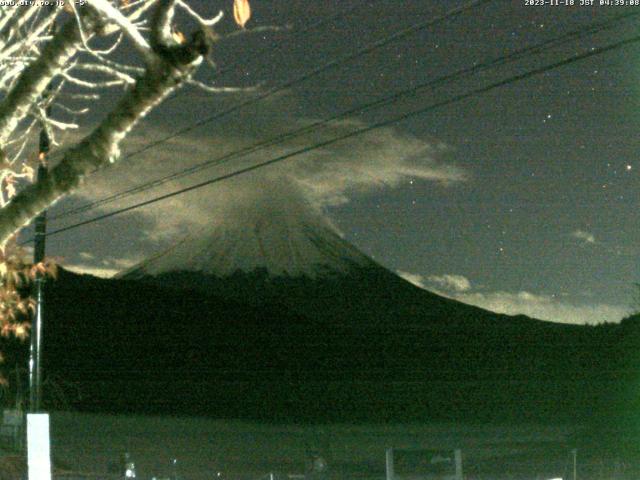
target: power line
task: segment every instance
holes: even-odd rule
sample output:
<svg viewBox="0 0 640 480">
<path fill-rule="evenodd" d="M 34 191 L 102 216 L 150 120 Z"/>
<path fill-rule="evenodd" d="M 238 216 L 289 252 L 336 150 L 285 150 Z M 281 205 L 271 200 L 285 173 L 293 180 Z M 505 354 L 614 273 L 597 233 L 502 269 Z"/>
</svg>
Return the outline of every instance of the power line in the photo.
<svg viewBox="0 0 640 480">
<path fill-rule="evenodd" d="M 301 29 L 293 30 L 294 35 L 297 36 L 322 27 L 349 14 L 354 11 L 369 3 L 372 3 L 379 0 L 363 0 L 343 9 L 336 13 L 305 26 Z M 242 60 L 238 60 L 229 64 L 225 65 L 225 67 L 215 72 L 215 78 L 232 70 L 237 66 L 247 63 L 246 57 Z M 259 58 L 262 54 L 267 52 L 272 53 L 274 50 L 274 46 L 263 46 L 263 47 L 256 49 L 251 56 L 253 58 Z M 282 50 L 284 42 L 281 42 L 275 46 L 275 50 Z"/>
<path fill-rule="evenodd" d="M 349 14 L 367 4 L 379 1 L 377 0 L 362 0 L 334 14 L 307 25 L 300 29 L 293 29 L 292 32 L 294 37 L 322 27 Z M 253 51 L 249 58 L 243 57 L 243 60 L 237 60 L 227 64 L 222 68 L 214 72 L 213 79 L 215 79 L 234 69 L 234 68 L 244 64 L 251 63 L 251 58 L 259 58 L 266 52 L 272 53 L 276 51 L 282 50 L 286 42 L 280 42 L 275 45 L 265 46 L 260 47 Z M 165 102 L 173 100 L 184 94 L 185 90 L 182 89 L 170 97 Z M 291 37 L 286 39 L 290 41 Z"/>
<path fill-rule="evenodd" d="M 343 17 L 369 3 L 374 3 L 380 0 L 363 0 L 355 4 L 342 10 L 335 14 L 324 18 L 318 21 L 308 25 L 299 30 L 293 30 L 294 37 L 321 27 L 333 21 Z M 241 61 L 237 60 L 227 64 L 222 68 L 213 72 L 213 80 L 232 70 L 236 67 L 245 63 L 251 63 L 251 58 L 257 58 L 267 52 L 271 53 L 282 49 L 286 42 L 280 42 L 274 46 L 265 46 L 255 49 L 249 59 L 245 58 Z M 169 102 L 179 97 L 185 93 L 185 87 L 167 98 L 164 102 L 165 106 Z M 127 159 L 136 156 L 142 152 L 132 152 L 122 158 Z M 51 160 L 56 160 L 61 157 L 55 154 Z M 222 116 L 225 113 L 221 112 Z"/>
<path fill-rule="evenodd" d="M 506 85 L 532 77 L 581 60 L 603 54 L 640 41 L 640 36 L 635 36 L 609 45 L 591 50 L 508 78 L 432 104 L 371 125 L 298 150 L 287 154 L 204 181 L 169 193 L 80 222 L 49 232 L 47 236 L 56 235 L 88 224 L 93 223 L 185 193 L 247 173 L 338 142 L 365 133 L 420 115 L 441 107 L 488 92 Z M 33 240 L 33 238 L 21 243 L 23 245 Z"/>
<path fill-rule="evenodd" d="M 385 46 L 395 41 L 457 16 L 469 10 L 495 0 L 473 0 L 459 7 L 454 8 L 439 16 L 427 21 L 405 28 L 361 48 L 352 53 L 330 61 L 280 85 L 272 88 L 263 93 L 203 119 L 160 139 L 150 143 L 139 149 L 124 156 L 122 160 L 131 158 L 166 142 L 189 132 L 206 124 L 253 104 L 270 97 L 284 90 L 307 80 L 327 71 Z"/>
<path fill-rule="evenodd" d="M 405 89 L 383 98 L 342 112 L 329 118 L 317 121 L 311 124 L 279 135 L 196 165 L 95 201 L 60 213 L 51 219 L 57 219 L 80 213 L 86 212 L 98 207 L 147 190 L 161 185 L 169 181 L 184 177 L 214 166 L 224 163 L 234 158 L 259 151 L 282 142 L 312 131 L 335 121 L 356 113 L 361 113 L 393 103 L 403 98 L 416 94 L 422 90 L 435 87 L 444 83 L 458 80 L 484 70 L 520 60 L 543 50 L 560 45 L 564 45 L 567 40 L 577 39 L 603 31 L 617 25 L 622 21 L 639 16 L 640 12 L 634 12 L 616 16 L 601 22 L 596 22 L 553 38 L 471 67 L 464 68 L 421 84 L 411 88 Z"/>
</svg>

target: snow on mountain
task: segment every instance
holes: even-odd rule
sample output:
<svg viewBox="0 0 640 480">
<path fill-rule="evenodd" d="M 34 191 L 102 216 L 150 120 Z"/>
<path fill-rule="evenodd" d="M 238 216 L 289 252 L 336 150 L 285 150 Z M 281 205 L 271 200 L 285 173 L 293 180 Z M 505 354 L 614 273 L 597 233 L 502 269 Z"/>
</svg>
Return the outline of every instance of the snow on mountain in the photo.
<svg viewBox="0 0 640 480">
<path fill-rule="evenodd" d="M 213 206 L 211 223 L 200 228 L 170 248 L 122 273 L 120 277 L 137 278 L 181 271 L 195 272 L 214 275 L 221 278 L 238 272 L 249 273 L 259 270 L 266 271 L 271 276 L 301 277 L 316 278 L 327 275 L 345 273 L 356 267 L 374 266 L 374 262 L 342 238 L 328 220 L 322 214 L 298 195 L 280 193 L 276 195 L 253 195 L 238 199 L 236 204 L 221 211 Z"/>
</svg>

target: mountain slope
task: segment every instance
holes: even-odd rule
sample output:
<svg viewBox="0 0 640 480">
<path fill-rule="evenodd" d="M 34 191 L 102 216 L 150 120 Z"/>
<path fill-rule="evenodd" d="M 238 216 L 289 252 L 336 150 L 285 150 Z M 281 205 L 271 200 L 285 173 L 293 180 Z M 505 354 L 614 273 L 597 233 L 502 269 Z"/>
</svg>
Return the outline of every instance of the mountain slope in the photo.
<svg viewBox="0 0 640 480">
<path fill-rule="evenodd" d="M 371 260 L 339 236 L 322 216 L 295 201 L 275 201 L 262 204 L 241 202 L 170 249 L 109 280 L 63 273 L 61 279 L 48 285 L 47 363 L 51 371 L 78 384 L 84 395 L 78 406 L 93 410 L 187 413 L 229 417 L 323 421 L 334 420 L 400 420 L 437 418 L 503 421 L 582 419 L 627 404 L 630 380 L 640 366 L 626 331 L 617 326 L 598 329 L 495 314 L 417 288 Z"/>
<path fill-rule="evenodd" d="M 250 305 L 281 304 L 306 317 L 320 319 L 324 322 L 350 324 L 422 324 L 433 322 L 481 327 L 495 320 L 495 316 L 479 308 L 463 304 L 418 288 L 378 264 L 341 237 L 322 216 L 292 200 L 285 204 L 275 202 L 262 206 L 251 204 L 237 207 L 233 213 L 197 230 L 170 248 L 121 273 L 117 278 L 143 281 L 174 288 L 198 289 Z M 522 316 L 520 322 L 538 323 Z"/>
<path fill-rule="evenodd" d="M 75 407 L 93 411 L 199 414 L 227 418 L 249 418 L 326 421 L 439 419 L 555 421 L 587 417 L 617 404 L 616 398 L 631 385 L 630 379 L 638 363 L 618 348 L 620 330 L 604 331 L 592 328 L 551 324 L 487 313 L 480 326 L 470 327 L 477 318 L 469 318 L 467 322 L 361 322 L 305 317 L 276 302 L 254 307 L 194 289 L 176 289 L 138 281 L 108 280 L 62 272 L 61 278 L 47 286 L 47 314 L 45 326 L 45 373 L 75 384 L 83 396 L 74 400 Z"/>
<path fill-rule="evenodd" d="M 152 276 L 175 271 L 192 271 L 224 277 L 240 272 L 250 273 L 257 270 L 265 270 L 270 276 L 301 277 L 314 278 L 346 273 L 353 268 L 373 265 L 374 262 L 340 237 L 333 229 L 327 220 L 309 206 L 294 199 L 270 199 L 262 203 L 240 203 L 230 212 L 224 211 L 209 224 L 197 230 L 167 250 L 145 261 L 119 276 L 132 279 L 148 275 Z"/>
</svg>

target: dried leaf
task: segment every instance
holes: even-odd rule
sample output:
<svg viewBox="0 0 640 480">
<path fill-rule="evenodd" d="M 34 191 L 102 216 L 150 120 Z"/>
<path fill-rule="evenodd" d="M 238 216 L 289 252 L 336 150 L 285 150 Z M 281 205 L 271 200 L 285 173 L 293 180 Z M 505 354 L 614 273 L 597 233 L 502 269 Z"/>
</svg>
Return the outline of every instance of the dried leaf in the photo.
<svg viewBox="0 0 640 480">
<path fill-rule="evenodd" d="M 248 22 L 251 16 L 251 10 L 250 5 L 248 0 L 234 0 L 234 9 L 233 7 L 234 18 L 237 24 L 242 28 L 244 28 L 246 23 Z"/>
<path fill-rule="evenodd" d="M 14 334 L 19 340 L 23 340 L 27 338 L 28 334 L 28 330 L 25 325 L 26 324 L 17 324 L 14 330 Z"/>
<path fill-rule="evenodd" d="M 18 302 L 16 306 L 17 310 L 26 315 L 28 312 L 27 302 Z"/>
<path fill-rule="evenodd" d="M 47 273 L 47 268 L 44 263 L 45 262 L 40 262 L 35 265 L 35 266 L 38 272 L 43 275 Z"/>
<path fill-rule="evenodd" d="M 29 181 L 33 182 L 33 181 L 35 177 L 34 173 L 35 173 L 34 169 L 26 164 L 23 164 L 22 170 L 22 174 L 24 174 Z"/>
<path fill-rule="evenodd" d="M 186 43 L 186 38 L 184 34 L 181 31 L 177 30 L 173 30 L 172 33 L 173 40 L 180 44 L 182 44 Z"/>
<path fill-rule="evenodd" d="M 38 276 L 42 276 L 47 274 L 47 269 L 43 262 L 39 262 L 31 266 L 29 270 L 28 277 L 35 280 Z"/>
<path fill-rule="evenodd" d="M 15 183 L 15 179 L 12 175 L 8 175 L 5 179 L 5 188 L 7 195 L 8 198 L 12 198 L 16 193 L 16 189 L 14 185 Z"/>
<path fill-rule="evenodd" d="M 51 260 L 47 260 L 45 263 L 47 275 L 53 279 L 57 279 L 58 275 L 58 264 Z"/>
</svg>

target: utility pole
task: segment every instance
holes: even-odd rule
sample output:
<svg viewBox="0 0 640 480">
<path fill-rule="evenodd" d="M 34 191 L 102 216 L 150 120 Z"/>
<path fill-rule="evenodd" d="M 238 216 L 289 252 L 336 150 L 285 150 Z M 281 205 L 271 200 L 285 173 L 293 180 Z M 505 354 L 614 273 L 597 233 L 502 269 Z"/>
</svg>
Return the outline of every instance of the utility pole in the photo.
<svg viewBox="0 0 640 480">
<path fill-rule="evenodd" d="M 45 275 L 37 271 L 34 283 L 34 291 L 36 303 L 34 319 L 32 323 L 29 366 L 29 412 L 35 413 L 41 410 L 42 386 L 41 355 L 42 329 L 44 310 L 44 291 Z M 42 262 L 45 256 L 46 226 L 47 215 L 46 210 L 35 218 L 34 265 Z M 45 181 L 48 174 L 47 155 L 50 148 L 50 139 L 45 127 L 40 132 L 37 177 L 37 182 Z"/>
<path fill-rule="evenodd" d="M 42 378 L 41 359 L 42 327 L 44 312 L 44 291 L 45 275 L 37 271 L 34 281 L 34 293 L 36 304 L 31 330 L 31 337 L 29 363 L 29 412 L 36 413 L 41 410 L 42 396 Z M 38 164 L 36 182 L 45 182 L 48 175 L 48 162 L 47 157 L 51 144 L 51 139 L 45 123 L 50 114 L 52 109 L 50 105 L 45 108 L 45 115 L 39 137 Z M 45 256 L 46 228 L 47 213 L 45 209 L 35 220 L 34 255 L 34 265 L 43 261 Z M 52 84 L 50 83 L 44 93 L 43 99 L 45 102 L 52 89 Z M 49 29 L 51 36 L 56 32 L 56 25 L 54 20 Z M 51 2 L 50 9 L 56 9 L 55 5 Z"/>
<path fill-rule="evenodd" d="M 29 366 L 29 412 L 26 416 L 26 439 L 27 449 L 26 456 L 29 480 L 52 480 L 50 442 L 50 419 L 48 414 L 41 413 L 42 403 L 42 382 L 41 351 L 44 308 L 44 292 L 45 274 L 36 269 L 34 281 L 34 292 L 36 304 L 34 317 L 32 321 Z M 48 162 L 47 157 L 52 143 L 46 123 L 51 114 L 51 104 L 47 105 L 53 85 L 49 83 L 43 95 L 42 101 L 45 102 L 45 112 L 39 137 L 38 164 L 36 182 L 46 182 L 48 174 Z M 47 214 L 45 210 L 35 218 L 34 261 L 34 266 L 44 261 L 45 254 L 46 226 Z M 52 36 L 55 34 L 56 24 L 54 19 L 49 29 Z M 49 9 L 57 8 L 55 2 L 50 2 Z"/>
</svg>

